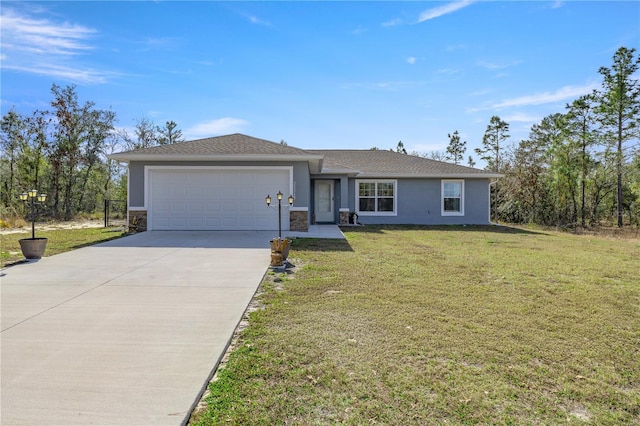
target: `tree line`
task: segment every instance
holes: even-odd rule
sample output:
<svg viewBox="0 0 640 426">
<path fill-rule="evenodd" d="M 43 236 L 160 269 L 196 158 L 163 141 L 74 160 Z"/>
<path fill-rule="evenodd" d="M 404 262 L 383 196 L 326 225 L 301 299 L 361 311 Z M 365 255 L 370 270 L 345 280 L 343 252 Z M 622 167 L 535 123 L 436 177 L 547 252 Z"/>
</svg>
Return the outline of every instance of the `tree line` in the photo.
<svg viewBox="0 0 640 426">
<path fill-rule="evenodd" d="M 640 58 L 635 55 L 635 50 L 622 47 L 614 53 L 612 66 L 598 69 L 603 81 L 600 88 L 567 104 L 564 111 L 552 114 L 532 126 L 528 138 L 517 143 L 510 142 L 509 124 L 497 116 L 492 116 L 483 137 L 481 147 L 474 152 L 486 165 L 486 170 L 503 174 L 491 187 L 491 216 L 494 221 L 513 223 L 533 223 L 563 227 L 599 225 L 604 222 L 612 222 L 618 226 L 625 224 L 640 226 L 640 89 L 638 78 Z M 449 143 L 445 152 L 434 151 L 425 154 L 414 152 L 410 154 L 462 165 L 466 151 L 466 141 L 462 141 L 457 130 L 448 135 Z M 466 165 L 473 167 L 476 161 L 469 155 Z M 400 141 L 395 151 L 407 153 Z"/>
<path fill-rule="evenodd" d="M 135 149 L 183 141 L 182 133 L 175 122 L 169 120 L 161 128 L 145 117 L 136 121 L 133 137 L 124 130 L 115 130 L 116 114 L 113 110 L 98 109 L 93 102 L 80 103 L 75 85 L 61 86 L 53 84 L 51 88 L 52 99 L 48 110 L 34 110 L 30 115 L 21 114 L 13 108 L 3 116 L 0 125 L 0 210 L 3 218 L 18 216 L 24 211 L 18 195 L 31 188 L 48 194 L 45 215 L 58 219 L 69 220 L 81 214 L 90 214 L 101 210 L 105 199 L 126 199 L 126 177 L 117 163 L 105 156 L 121 149 Z"/>
<path fill-rule="evenodd" d="M 529 137 L 516 145 L 504 146 L 505 141 L 509 138 L 509 125 L 496 116 L 492 117 L 484 136 L 481 147 L 475 151 L 487 164 L 487 169 L 505 174 L 493 187 L 495 200 L 494 217 L 498 220 L 515 223 L 529 222 L 557 226 L 593 226 L 609 220 L 621 228 L 625 223 L 640 225 L 640 89 L 637 73 L 640 65 L 640 57 L 635 56 L 635 50 L 622 47 L 614 53 L 612 66 L 598 69 L 602 79 L 601 87 L 565 105 L 565 111 L 551 114 L 532 126 Z"/>
<path fill-rule="evenodd" d="M 640 62 L 633 49 L 622 47 L 614 53 L 612 66 L 598 69 L 603 81 L 600 88 L 567 104 L 564 111 L 552 114 L 532 126 L 528 138 L 515 143 L 510 141 L 509 124 L 496 115 L 491 118 L 476 154 L 489 171 L 505 175 L 491 186 L 492 220 L 513 223 L 534 223 L 559 226 L 593 226 L 609 220 L 619 226 L 628 223 L 640 226 L 640 87 L 637 76 Z M 93 102 L 80 103 L 75 85 L 63 87 L 53 84 L 51 90 L 52 98 L 49 110 L 36 110 L 30 115 L 22 115 L 12 108 L 2 119 L 0 126 L 0 208 L 3 217 L 19 215 L 23 212 L 18 194 L 32 188 L 48 194 L 48 216 L 69 221 L 79 214 L 100 211 L 105 199 L 126 199 L 126 178 L 118 164 L 105 156 L 120 149 L 136 149 L 184 141 L 182 134 L 173 120 L 160 127 L 147 118 L 136 120 L 133 136 L 115 126 L 116 112 L 96 108 Z M 476 166 L 472 156 L 465 157 L 467 144 L 456 131 L 448 135 L 449 143 L 445 152 L 411 153 L 457 164 Z M 395 151 L 408 154 L 400 141 Z"/>
</svg>

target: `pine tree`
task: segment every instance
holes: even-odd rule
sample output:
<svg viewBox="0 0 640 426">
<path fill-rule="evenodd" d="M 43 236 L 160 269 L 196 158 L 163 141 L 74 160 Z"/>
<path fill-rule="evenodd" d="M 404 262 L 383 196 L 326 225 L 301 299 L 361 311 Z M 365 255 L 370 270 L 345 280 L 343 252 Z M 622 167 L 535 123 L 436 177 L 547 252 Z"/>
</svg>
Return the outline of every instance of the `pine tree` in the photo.
<svg viewBox="0 0 640 426">
<path fill-rule="evenodd" d="M 177 123 L 173 121 L 168 121 L 165 123 L 165 127 L 157 127 L 157 141 L 159 145 L 172 144 L 182 142 L 184 142 L 182 131 L 175 128 L 177 127 Z"/>
<path fill-rule="evenodd" d="M 502 158 L 501 147 L 502 143 L 510 137 L 509 133 L 509 124 L 502 120 L 497 116 L 493 116 L 484 134 L 482 144 L 484 148 L 476 148 L 475 151 L 487 164 L 486 169 L 495 172 L 500 172 L 502 165 Z M 497 222 L 498 219 L 497 214 L 498 196 L 499 192 L 498 183 L 496 180 L 494 187 L 494 217 Z"/>
<path fill-rule="evenodd" d="M 456 129 L 453 134 L 448 134 L 449 144 L 446 149 L 447 155 L 447 160 L 452 162 L 457 165 L 463 160 L 466 149 L 467 141 L 461 141 L 459 134 Z"/>
<path fill-rule="evenodd" d="M 501 168 L 501 161 L 502 157 L 501 148 L 502 143 L 510 137 L 509 133 L 509 124 L 502 120 L 497 116 L 493 116 L 490 120 L 490 124 L 487 126 L 482 143 L 483 148 L 476 148 L 475 151 L 487 164 L 486 169 L 495 172 L 500 172 Z"/>
<path fill-rule="evenodd" d="M 566 116 L 568 136 L 579 150 L 581 175 L 580 176 L 580 185 L 581 199 L 580 206 L 581 226 L 586 226 L 586 183 L 588 173 L 593 162 L 589 150 L 596 140 L 595 130 L 593 129 L 594 117 L 593 95 L 585 95 L 576 100 L 571 104 L 566 106 L 568 112 Z"/>
<path fill-rule="evenodd" d="M 634 58 L 635 48 L 629 49 L 622 47 L 613 55 L 613 64 L 611 68 L 601 67 L 599 72 L 604 78 L 602 85 L 602 92 L 595 92 L 600 102 L 600 122 L 605 130 L 608 142 L 615 147 L 616 156 L 617 190 L 617 223 L 620 228 L 623 224 L 623 173 L 625 161 L 625 145 L 628 141 L 638 138 L 640 127 L 640 88 L 638 79 L 633 78 L 640 65 L 640 57 Z"/>
</svg>

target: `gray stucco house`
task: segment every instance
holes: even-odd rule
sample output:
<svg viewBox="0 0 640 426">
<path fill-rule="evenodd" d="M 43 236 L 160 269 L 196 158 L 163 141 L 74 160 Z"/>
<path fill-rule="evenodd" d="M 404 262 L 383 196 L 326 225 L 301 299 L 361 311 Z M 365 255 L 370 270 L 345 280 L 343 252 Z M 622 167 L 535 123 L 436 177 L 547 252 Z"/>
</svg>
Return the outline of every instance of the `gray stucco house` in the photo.
<svg viewBox="0 0 640 426">
<path fill-rule="evenodd" d="M 365 224 L 489 224 L 490 182 L 502 175 L 481 170 L 383 150 L 305 150 L 240 134 L 233 134 L 112 154 L 110 158 L 128 164 L 128 198 L 129 221 L 135 216 L 141 230 L 277 230 L 278 215 L 266 207 L 265 196 L 270 195 L 277 206 L 276 195 L 279 191 L 284 195 L 282 230 L 307 231 L 310 224 L 321 223 L 348 224 L 350 212 L 357 213 L 359 222 Z M 290 208 L 286 202 L 289 195 L 294 195 L 294 204 Z"/>
</svg>

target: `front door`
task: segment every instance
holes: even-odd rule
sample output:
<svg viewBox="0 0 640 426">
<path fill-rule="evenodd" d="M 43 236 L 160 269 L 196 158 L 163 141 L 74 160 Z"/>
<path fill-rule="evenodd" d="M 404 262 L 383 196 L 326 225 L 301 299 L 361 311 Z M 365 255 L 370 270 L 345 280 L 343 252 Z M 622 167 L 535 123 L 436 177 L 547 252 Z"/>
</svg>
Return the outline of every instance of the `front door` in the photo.
<svg viewBox="0 0 640 426">
<path fill-rule="evenodd" d="M 334 211 L 334 183 L 330 180 L 315 180 L 315 212 L 316 222 L 335 222 Z"/>
</svg>

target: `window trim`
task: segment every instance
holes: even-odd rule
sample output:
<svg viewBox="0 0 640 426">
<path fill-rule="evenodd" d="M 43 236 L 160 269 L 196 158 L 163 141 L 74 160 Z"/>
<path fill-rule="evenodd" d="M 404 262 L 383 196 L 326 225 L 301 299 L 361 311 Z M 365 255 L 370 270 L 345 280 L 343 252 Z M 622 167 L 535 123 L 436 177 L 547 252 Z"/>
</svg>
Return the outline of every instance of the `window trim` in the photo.
<svg viewBox="0 0 640 426">
<path fill-rule="evenodd" d="M 398 188 L 397 179 L 355 179 L 355 212 L 360 216 L 397 216 L 397 192 Z M 393 183 L 393 211 L 385 212 L 377 212 L 378 205 L 377 184 L 380 183 Z M 359 187 L 360 183 L 375 183 L 375 205 L 376 211 L 359 211 L 360 202 Z M 386 196 L 381 198 L 387 198 Z"/>
<path fill-rule="evenodd" d="M 465 216 L 465 179 L 441 179 L 441 216 Z M 445 183 L 461 183 L 460 207 L 460 211 L 445 211 L 445 191 L 444 189 Z"/>
</svg>

